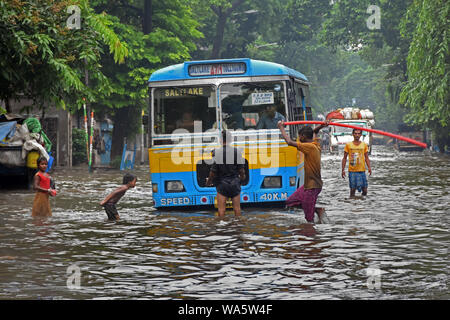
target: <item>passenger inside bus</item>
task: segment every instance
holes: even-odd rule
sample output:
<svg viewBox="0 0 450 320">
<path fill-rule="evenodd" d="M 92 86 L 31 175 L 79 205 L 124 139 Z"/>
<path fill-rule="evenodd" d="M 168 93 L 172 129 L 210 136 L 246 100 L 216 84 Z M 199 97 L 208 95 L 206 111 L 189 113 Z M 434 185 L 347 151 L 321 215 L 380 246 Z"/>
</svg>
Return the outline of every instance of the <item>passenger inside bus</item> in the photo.
<svg viewBox="0 0 450 320">
<path fill-rule="evenodd" d="M 244 119 L 242 115 L 242 104 L 245 97 L 238 95 L 232 95 L 222 100 L 222 108 L 223 118 L 228 128 L 235 129 L 244 129 Z"/>
<path fill-rule="evenodd" d="M 200 86 L 198 87 L 179 87 L 157 88 L 154 92 L 154 106 L 155 134 L 172 134 L 175 130 L 180 129 L 186 130 L 193 134 L 195 130 L 203 132 L 212 127 L 213 123 L 217 120 L 216 109 L 213 92 L 209 86 Z M 182 132 L 176 132 L 181 134 Z"/>
<path fill-rule="evenodd" d="M 285 121 L 285 117 L 280 113 L 276 111 L 277 107 L 274 105 L 266 105 L 265 110 L 262 114 L 256 126 L 256 129 L 277 129 L 277 123 L 280 121 Z"/>
<path fill-rule="evenodd" d="M 191 132 L 193 132 L 194 128 L 194 120 L 191 112 L 187 111 L 186 111 L 182 113 L 182 117 L 176 121 L 176 127 L 177 129 L 182 128 L 186 129 Z"/>
</svg>

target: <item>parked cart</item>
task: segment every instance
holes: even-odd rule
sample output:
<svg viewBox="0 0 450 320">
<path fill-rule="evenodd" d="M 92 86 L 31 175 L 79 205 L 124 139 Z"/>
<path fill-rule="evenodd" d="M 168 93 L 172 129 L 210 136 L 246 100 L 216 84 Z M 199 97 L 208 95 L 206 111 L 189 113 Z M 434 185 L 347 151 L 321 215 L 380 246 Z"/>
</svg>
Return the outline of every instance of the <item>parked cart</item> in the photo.
<svg viewBox="0 0 450 320">
<path fill-rule="evenodd" d="M 37 172 L 37 165 L 36 160 L 41 156 L 45 157 L 48 161 L 48 170 L 52 168 L 53 158 L 51 155 L 51 150 L 52 144 L 41 128 L 39 120 L 35 118 L 12 114 L 4 114 L 0 116 L 0 177 L 17 177 L 17 179 L 24 178 L 27 184 L 27 186 L 31 188 L 34 174 Z"/>
</svg>

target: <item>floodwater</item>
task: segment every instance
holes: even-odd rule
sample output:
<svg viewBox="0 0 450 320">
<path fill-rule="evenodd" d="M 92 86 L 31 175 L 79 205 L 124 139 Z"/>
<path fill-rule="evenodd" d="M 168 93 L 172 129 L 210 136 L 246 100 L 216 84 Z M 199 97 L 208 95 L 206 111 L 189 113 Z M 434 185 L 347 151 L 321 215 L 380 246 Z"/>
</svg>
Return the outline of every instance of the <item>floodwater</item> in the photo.
<svg viewBox="0 0 450 320">
<path fill-rule="evenodd" d="M 369 194 L 366 198 L 349 199 L 348 182 L 339 177 L 341 156 L 322 154 L 324 188 L 318 199 L 327 209 L 330 224 L 306 224 L 301 211 L 288 212 L 283 209 L 245 209 L 241 218 L 228 215 L 220 220 L 213 211 L 191 212 L 158 212 L 151 207 L 151 186 L 147 167 L 143 166 L 133 171 L 138 177 L 137 186 L 126 194 L 118 204 L 121 222 L 107 222 L 105 213 L 98 203 L 121 182 L 122 171 L 100 170 L 89 174 L 85 168 L 59 169 L 53 172 L 60 194 L 51 200 L 53 217 L 46 219 L 32 219 L 31 212 L 34 193 L 23 189 L 0 190 L 0 299 L 291 299 L 449 299 L 449 203 L 450 157 L 443 155 L 421 153 L 400 153 L 387 146 L 376 146 L 371 156 L 373 175 L 369 179 Z"/>
</svg>

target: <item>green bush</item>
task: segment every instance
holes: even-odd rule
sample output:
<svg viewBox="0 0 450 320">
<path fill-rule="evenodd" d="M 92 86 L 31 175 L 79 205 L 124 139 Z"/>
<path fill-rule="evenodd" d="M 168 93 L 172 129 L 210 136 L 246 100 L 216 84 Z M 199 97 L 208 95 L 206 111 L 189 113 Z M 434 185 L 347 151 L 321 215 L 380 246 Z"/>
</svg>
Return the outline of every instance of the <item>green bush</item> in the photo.
<svg viewBox="0 0 450 320">
<path fill-rule="evenodd" d="M 75 165 L 83 163 L 87 163 L 86 144 L 86 134 L 84 130 L 82 129 L 73 128 L 72 131 L 72 164 Z"/>
</svg>

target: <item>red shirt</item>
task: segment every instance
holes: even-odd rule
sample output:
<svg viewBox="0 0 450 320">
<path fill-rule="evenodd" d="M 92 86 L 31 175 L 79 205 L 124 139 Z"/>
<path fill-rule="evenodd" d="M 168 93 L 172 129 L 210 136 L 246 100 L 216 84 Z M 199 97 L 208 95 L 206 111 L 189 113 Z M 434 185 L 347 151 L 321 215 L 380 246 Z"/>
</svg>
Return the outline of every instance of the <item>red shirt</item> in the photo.
<svg viewBox="0 0 450 320">
<path fill-rule="evenodd" d="M 50 187 L 50 177 L 47 175 L 42 174 L 40 171 L 36 174 L 40 177 L 39 186 L 40 187 L 44 189 L 49 189 Z"/>
</svg>

